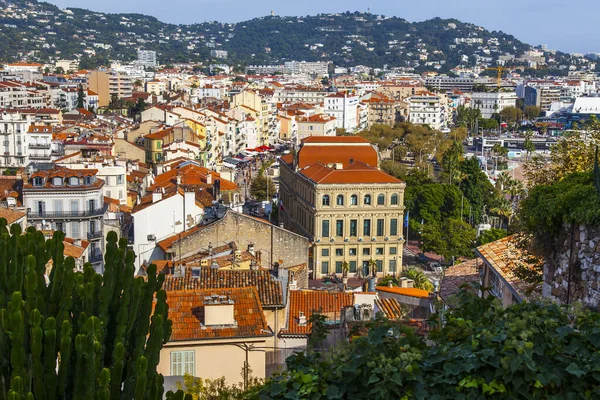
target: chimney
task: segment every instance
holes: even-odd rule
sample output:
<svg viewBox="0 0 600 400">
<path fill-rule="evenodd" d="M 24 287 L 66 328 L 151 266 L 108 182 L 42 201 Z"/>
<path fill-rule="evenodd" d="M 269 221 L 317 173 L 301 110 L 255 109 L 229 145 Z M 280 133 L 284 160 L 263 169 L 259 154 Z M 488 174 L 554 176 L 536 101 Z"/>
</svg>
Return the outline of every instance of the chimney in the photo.
<svg viewBox="0 0 600 400">
<path fill-rule="evenodd" d="M 161 200 L 162 200 L 162 192 L 160 188 L 158 187 L 153 191 L 152 198 L 152 202 L 155 203 Z"/>
<path fill-rule="evenodd" d="M 204 302 L 204 326 L 212 326 L 235 325 L 236 322 L 234 316 L 234 301 L 227 296 L 210 295 L 212 296 L 206 296 Z"/>
<path fill-rule="evenodd" d="M 206 183 L 209 185 L 213 184 L 212 183 L 212 176 L 209 172 L 206 177 Z"/>
<path fill-rule="evenodd" d="M 176 179 L 177 185 L 181 185 L 182 183 L 182 177 L 180 173 L 178 171 L 177 177 L 176 175 Z"/>
<path fill-rule="evenodd" d="M 248 253 L 249 253 L 253 256 L 255 256 L 255 248 L 253 243 L 249 243 L 251 244 L 248 244 L 248 248 L 247 249 Z"/>
<path fill-rule="evenodd" d="M 307 322 L 306 315 L 305 317 L 304 312 L 300 311 L 299 314 L 298 321 L 300 326 L 305 326 Z"/>
</svg>

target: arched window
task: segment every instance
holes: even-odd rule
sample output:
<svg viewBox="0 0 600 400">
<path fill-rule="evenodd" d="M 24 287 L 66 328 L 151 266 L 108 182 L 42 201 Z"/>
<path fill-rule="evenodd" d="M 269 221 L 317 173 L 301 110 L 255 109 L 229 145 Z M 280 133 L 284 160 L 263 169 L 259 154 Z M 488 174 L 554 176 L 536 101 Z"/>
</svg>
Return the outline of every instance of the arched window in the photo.
<svg viewBox="0 0 600 400">
<path fill-rule="evenodd" d="M 383 194 L 379 194 L 377 198 L 377 205 L 385 205 L 385 195 Z"/>
<path fill-rule="evenodd" d="M 52 184 L 55 186 L 60 186 L 64 183 L 63 182 L 62 178 L 58 177 L 54 177 L 52 180 Z"/>
<path fill-rule="evenodd" d="M 322 205 L 325 206 L 330 206 L 330 196 L 328 195 L 324 195 L 322 198 Z"/>
<path fill-rule="evenodd" d="M 364 205 L 371 205 L 371 196 L 372 195 L 368 194 L 364 196 Z"/>
<path fill-rule="evenodd" d="M 40 177 L 37 177 L 33 178 L 33 185 L 36 186 L 42 186 L 43 184 L 43 179 Z"/>
<path fill-rule="evenodd" d="M 395 194 L 395 193 L 391 195 L 391 205 L 398 205 L 398 194 Z"/>
<path fill-rule="evenodd" d="M 344 204 L 344 196 L 342 195 L 338 195 L 336 199 L 336 204 L 339 206 L 343 206 Z"/>
<path fill-rule="evenodd" d="M 350 205 L 358 205 L 358 200 L 357 195 L 352 195 L 350 199 Z"/>
</svg>

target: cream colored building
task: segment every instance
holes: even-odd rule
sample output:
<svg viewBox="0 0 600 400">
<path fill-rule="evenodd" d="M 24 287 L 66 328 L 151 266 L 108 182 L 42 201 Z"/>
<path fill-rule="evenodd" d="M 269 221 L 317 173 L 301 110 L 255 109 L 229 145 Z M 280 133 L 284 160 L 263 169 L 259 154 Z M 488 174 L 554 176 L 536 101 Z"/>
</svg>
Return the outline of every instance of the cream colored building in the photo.
<svg viewBox="0 0 600 400">
<path fill-rule="evenodd" d="M 326 114 L 318 114 L 310 116 L 297 118 L 297 126 L 298 132 L 296 145 L 299 145 L 299 142 L 304 139 L 311 136 L 336 136 L 336 119 Z"/>
<path fill-rule="evenodd" d="M 273 333 L 269 330 L 262 311 L 262 306 L 255 287 L 236 288 L 204 289 L 175 291 L 168 291 L 167 296 L 169 307 L 169 318 L 173 321 L 171 337 L 161 351 L 157 372 L 167 376 L 182 376 L 186 374 L 201 378 L 216 379 L 224 377 L 229 385 L 242 383 L 241 372 L 247 358 L 252 377 L 264 379 L 266 375 L 266 340 L 273 337 Z"/>
<path fill-rule="evenodd" d="M 280 218 L 286 228 L 305 236 L 313 243 L 310 261 L 314 278 L 333 274 L 342 275 L 344 262 L 348 263 L 350 276 L 366 276 L 369 272 L 369 264 L 372 259 L 377 265 L 377 274 L 381 276 L 401 270 L 402 261 L 403 237 L 404 195 L 405 183 L 379 170 L 377 152 L 368 141 L 360 137 L 313 137 L 304 140 L 296 156 L 290 154 L 281 158 L 279 195 L 280 199 Z"/>
</svg>

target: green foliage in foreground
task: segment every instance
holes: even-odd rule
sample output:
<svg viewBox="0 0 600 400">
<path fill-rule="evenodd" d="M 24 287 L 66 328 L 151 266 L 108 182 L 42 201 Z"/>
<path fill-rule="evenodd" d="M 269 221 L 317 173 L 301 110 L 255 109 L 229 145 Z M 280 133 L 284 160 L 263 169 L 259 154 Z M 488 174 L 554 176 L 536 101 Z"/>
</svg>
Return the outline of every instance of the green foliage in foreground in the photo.
<svg viewBox="0 0 600 400">
<path fill-rule="evenodd" d="M 465 290 L 456 300 L 458 306 L 445 314 L 445 327 L 432 330 L 428 338 L 434 343 L 429 346 L 408 327 L 390 321 L 380 320 L 368 324 L 368 334 L 354 339 L 350 344 L 326 355 L 297 354 L 287 359 L 288 370 L 267 382 L 258 395 L 262 399 L 553 399 L 555 400 L 600 398 L 600 314 L 589 312 L 567 312 L 555 304 L 525 303 L 503 309 L 497 301 L 490 298 L 483 300 Z M 441 316 L 437 315 L 436 327 Z"/>
<path fill-rule="evenodd" d="M 161 288 L 164 277 L 156 275 L 156 265 L 149 266 L 147 282 L 142 278 L 134 278 L 134 252 L 127 249 L 127 239 L 118 242 L 115 232 L 108 233 L 105 257 L 105 275 L 97 274 L 88 262 L 82 272 L 76 272 L 74 258 L 64 256 L 63 233 L 56 231 L 52 239 L 46 240 L 41 232 L 30 227 L 23 235 L 20 225 L 12 225 L 9 230 L 5 219 L 0 219 L 0 399 L 20 400 L 67 399 L 140 399 L 160 400 L 163 395 L 163 377 L 156 372 L 160 351 L 171 334 L 171 324 L 167 315 L 166 292 Z M 45 275 L 48 261 L 53 261 L 47 282 Z M 170 399 L 184 399 L 181 393 Z"/>
</svg>

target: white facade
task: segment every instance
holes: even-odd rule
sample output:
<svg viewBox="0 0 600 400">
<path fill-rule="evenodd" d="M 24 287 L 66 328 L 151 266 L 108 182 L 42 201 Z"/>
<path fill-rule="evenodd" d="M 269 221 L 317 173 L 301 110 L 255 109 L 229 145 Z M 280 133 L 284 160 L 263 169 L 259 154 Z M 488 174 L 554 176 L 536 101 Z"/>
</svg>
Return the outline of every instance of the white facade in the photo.
<svg viewBox="0 0 600 400">
<path fill-rule="evenodd" d="M 356 130 L 358 125 L 357 118 L 358 115 L 357 110 L 359 99 L 357 96 L 351 95 L 345 92 L 338 92 L 340 93 L 333 94 L 325 98 L 324 103 L 324 112 L 332 117 L 336 118 L 336 128 L 343 128 L 348 132 L 352 132 Z"/>
<path fill-rule="evenodd" d="M 296 61 L 284 62 L 284 67 L 292 74 L 300 74 L 304 73 L 309 74 L 314 74 L 318 75 L 323 76 L 328 74 L 328 62 L 310 62 L 302 61 L 300 62 Z"/>
<path fill-rule="evenodd" d="M 515 92 L 473 92 L 471 100 L 471 108 L 479 109 L 483 118 L 491 118 L 494 113 L 498 113 L 505 108 L 510 106 L 514 107 L 516 104 L 517 96 Z"/>
<path fill-rule="evenodd" d="M 202 220 L 204 209 L 195 204 L 195 192 L 185 192 L 185 197 L 178 193 L 164 199 L 162 193 L 153 193 L 153 203 L 132 213 L 134 229 L 134 250 L 136 254 L 136 264 L 137 268 L 150 261 L 163 258 L 164 254 L 157 243 L 171 236 L 192 228 Z"/>
<path fill-rule="evenodd" d="M 147 50 L 138 50 L 137 55 L 137 64 L 141 65 L 145 67 L 154 67 L 157 65 L 156 52 L 157 51 Z"/>
<path fill-rule="evenodd" d="M 30 127 L 34 122 L 33 115 L 21 113 L 17 111 L 10 111 L 4 110 L 0 115 L 0 131 L 1 149 L 0 165 L 7 166 L 26 166 L 29 162 L 27 147 L 27 133 Z"/>
<path fill-rule="evenodd" d="M 91 174 L 83 175 L 71 170 L 63 169 L 46 172 L 39 172 L 32 175 L 24 185 L 23 192 L 23 202 L 28 211 L 28 224 L 35 226 L 39 229 L 63 231 L 66 236 L 78 240 L 86 240 L 90 242 L 89 253 L 90 261 L 98 272 L 102 272 L 104 239 L 103 226 L 103 218 L 105 210 L 102 189 L 103 183 Z"/>
<path fill-rule="evenodd" d="M 33 125 L 29 127 L 28 132 L 25 138 L 27 146 L 27 157 L 31 163 L 48 163 L 52 161 L 52 128 L 47 126 L 37 126 Z"/>
<path fill-rule="evenodd" d="M 72 169 L 95 169 L 98 171 L 96 176 L 104 181 L 102 192 L 104 196 L 114 199 L 118 199 L 121 204 L 127 204 L 127 191 L 126 168 L 126 164 L 120 165 L 116 163 L 86 162 L 77 161 L 71 163 L 68 158 L 65 162 L 60 162 L 56 164 Z"/>
<path fill-rule="evenodd" d="M 409 121 L 415 124 L 428 125 L 434 129 L 440 129 L 446 125 L 444 107 L 442 106 L 440 97 L 436 95 L 416 95 L 411 97 L 408 99 L 409 105 Z"/>
</svg>

